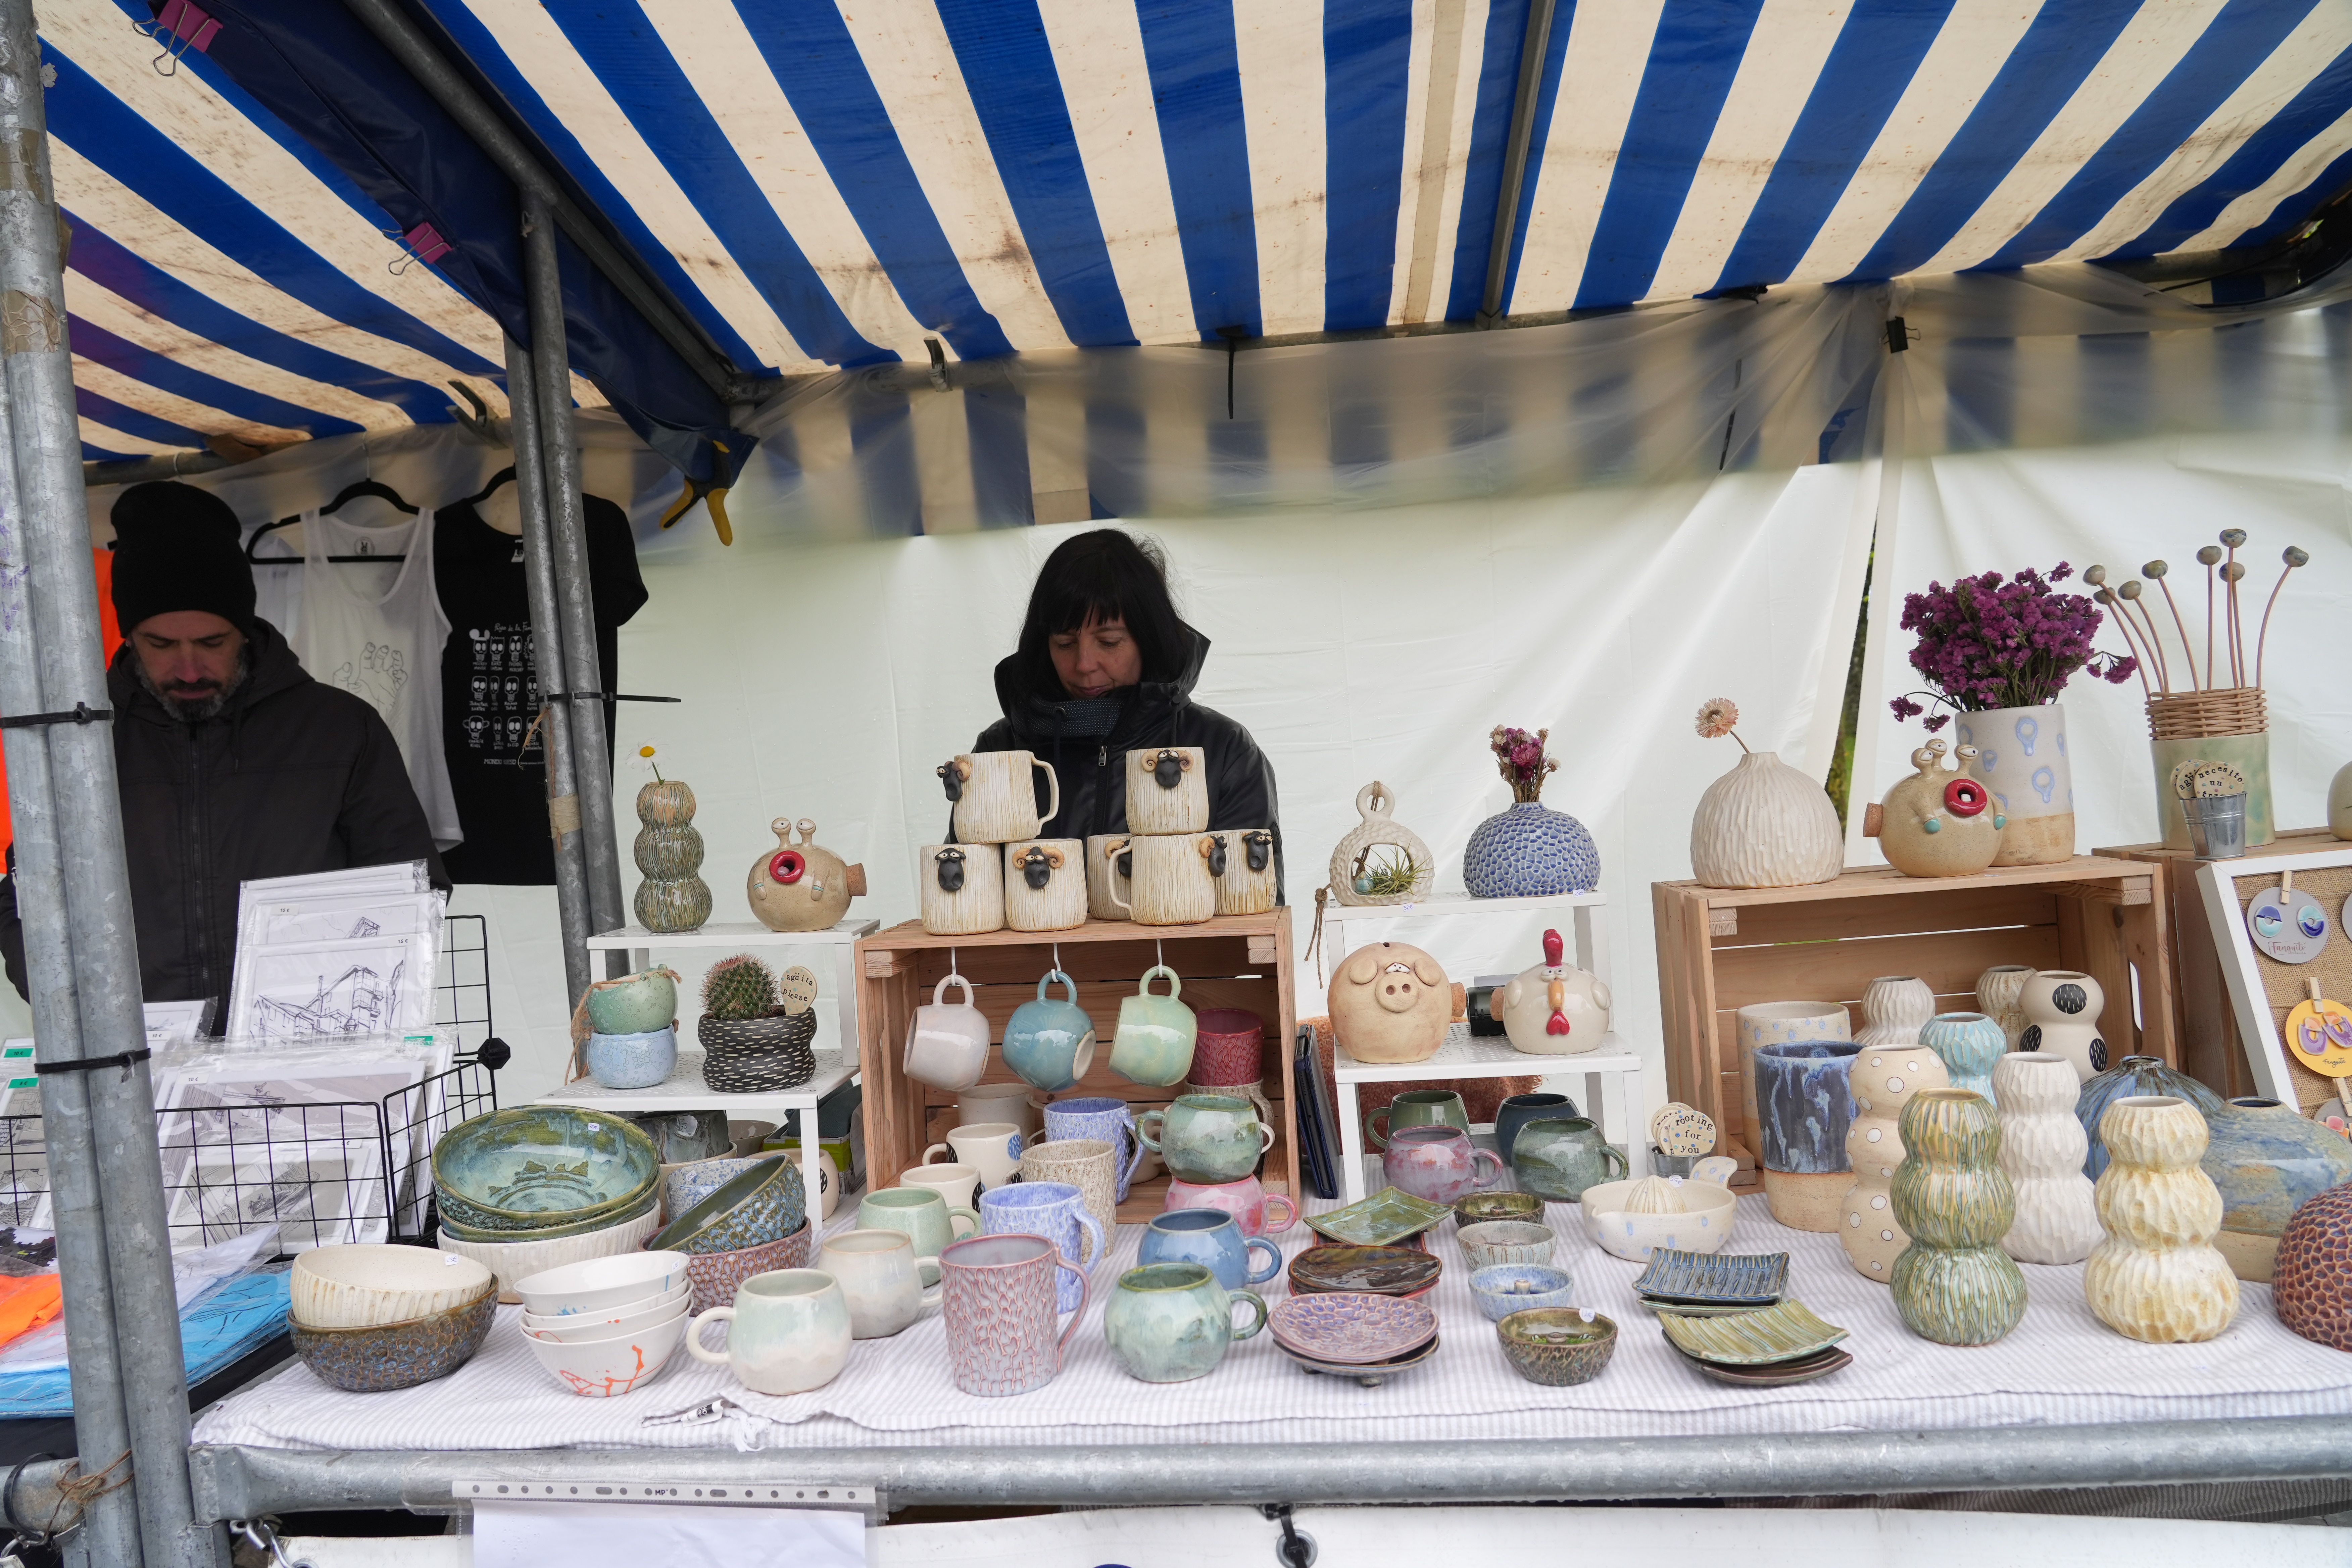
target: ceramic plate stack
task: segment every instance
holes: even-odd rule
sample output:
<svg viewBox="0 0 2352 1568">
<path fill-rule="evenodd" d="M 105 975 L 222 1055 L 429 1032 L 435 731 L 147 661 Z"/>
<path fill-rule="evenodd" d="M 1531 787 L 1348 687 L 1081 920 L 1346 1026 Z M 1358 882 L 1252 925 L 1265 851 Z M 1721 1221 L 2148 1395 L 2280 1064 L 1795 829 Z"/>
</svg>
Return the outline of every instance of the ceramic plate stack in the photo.
<svg viewBox="0 0 2352 1568">
<path fill-rule="evenodd" d="M 292 1343 L 297 1353 L 320 1380 L 349 1393 L 382 1392 L 409 1387 L 447 1375 L 469 1360 L 485 1340 L 494 1319 L 499 1289 L 489 1269 L 478 1262 L 415 1247 L 380 1245 L 321 1246 L 298 1256 L 289 1276 Z"/>
<path fill-rule="evenodd" d="M 612 1397 L 656 1379 L 683 1344 L 691 1311 L 690 1260 L 682 1254 L 656 1251 L 589 1260 L 535 1274 L 518 1282 L 522 1301 L 521 1330 L 540 1364 L 572 1392 L 585 1397 Z"/>
<path fill-rule="evenodd" d="M 1424 1297 L 1437 1285 L 1444 1266 L 1440 1258 L 1418 1248 L 1400 1247 L 1353 1247 L 1324 1245 L 1309 1248 L 1290 1260 L 1286 1279 L 1293 1296 L 1349 1292 L 1360 1292 L 1415 1300 Z"/>
<path fill-rule="evenodd" d="M 1640 1302 L 1661 1316 L 1707 1317 L 1748 1313 L 1780 1303 L 1785 1291 L 1790 1255 L 1709 1255 L 1658 1247 L 1634 1286 Z"/>
<path fill-rule="evenodd" d="M 1819 1319 L 1797 1300 L 1784 1300 L 1769 1308 L 1727 1316 L 1693 1317 L 1662 1313 L 1659 1320 L 1665 1337 L 1696 1370 L 1720 1382 L 1743 1386 L 1779 1386 L 1806 1382 L 1837 1372 L 1853 1362 L 1852 1354 L 1838 1347 L 1849 1331 Z"/>
<path fill-rule="evenodd" d="M 656 1228 L 660 1157 L 651 1139 L 626 1119 L 573 1106 L 536 1105 L 479 1116 L 451 1128 L 436 1144 L 432 1159 L 442 1250 L 478 1261 L 497 1275 L 501 1299 L 512 1301 L 520 1279 L 569 1264 L 635 1251 Z"/>
<path fill-rule="evenodd" d="M 1388 1376 L 1427 1361 L 1439 1348 L 1435 1312 L 1423 1300 L 1364 1292 L 1330 1292 L 1292 1297 L 1276 1304 L 1269 1313 L 1268 1329 L 1281 1351 L 1307 1372 L 1355 1378 L 1367 1386 L 1377 1386 Z"/>
</svg>

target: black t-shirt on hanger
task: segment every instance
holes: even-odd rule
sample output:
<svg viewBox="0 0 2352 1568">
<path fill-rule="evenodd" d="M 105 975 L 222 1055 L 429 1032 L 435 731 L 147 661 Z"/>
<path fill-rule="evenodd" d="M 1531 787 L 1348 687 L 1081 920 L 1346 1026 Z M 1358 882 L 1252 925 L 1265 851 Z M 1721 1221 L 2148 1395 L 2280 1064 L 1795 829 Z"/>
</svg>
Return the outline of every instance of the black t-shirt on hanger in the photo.
<svg viewBox="0 0 2352 1568">
<path fill-rule="evenodd" d="M 542 741 L 531 729 L 541 705 L 520 541 L 485 523 L 472 506 L 459 502 L 436 510 L 434 545 L 439 601 L 452 626 L 443 652 L 444 736 L 450 782 L 466 838 L 443 857 L 451 879 L 462 883 L 545 885 L 554 882 Z M 599 689 L 612 691 L 617 678 L 617 631 L 647 600 L 626 515 L 612 500 L 584 496 L 585 533 L 600 673 Z M 608 704 L 606 767 L 611 767 L 613 738 Z"/>
</svg>

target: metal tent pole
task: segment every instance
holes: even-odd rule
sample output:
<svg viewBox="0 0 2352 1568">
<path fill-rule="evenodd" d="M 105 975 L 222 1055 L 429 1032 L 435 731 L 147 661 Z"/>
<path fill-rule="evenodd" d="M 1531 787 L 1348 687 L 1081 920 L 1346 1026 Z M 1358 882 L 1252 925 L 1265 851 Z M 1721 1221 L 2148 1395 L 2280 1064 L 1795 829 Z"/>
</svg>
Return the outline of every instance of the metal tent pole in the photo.
<svg viewBox="0 0 2352 1568">
<path fill-rule="evenodd" d="M 560 616 L 551 546 L 534 374 L 530 353 L 509 337 L 505 350 L 526 584 L 537 674 L 542 694 L 566 689 Z M 543 744 L 567 996 L 576 1006 L 593 978 L 585 942 L 591 927 L 572 744 L 572 704 L 549 700 L 545 705 Z"/>
<path fill-rule="evenodd" d="M 596 692 L 602 689 L 585 545 L 580 452 L 574 440 L 566 333 L 555 229 L 546 202 L 528 187 L 521 191 L 533 367 L 553 573 L 567 691 Z M 590 912 L 594 932 L 614 931 L 627 921 L 622 895 L 611 785 L 604 700 L 571 701 L 575 787 L 579 798 Z M 608 974 L 627 973 L 629 954 L 617 951 L 608 955 Z"/>
<path fill-rule="evenodd" d="M 69 967 L 35 995 L 37 1037 L 81 1059 L 121 1057 L 120 1064 L 97 1070 L 44 1074 L 69 1105 L 76 1079 L 87 1100 L 87 1121 L 63 1113 L 58 1128 L 92 1147 L 107 1268 L 103 1282 L 113 1300 L 111 1330 L 126 1442 L 85 1456 L 93 1472 L 125 1454 L 142 1545 L 140 1552 L 100 1561 L 142 1562 L 153 1568 L 226 1562 L 226 1537 L 218 1527 L 195 1524 L 187 1467 L 189 1426 L 181 1334 L 163 1204 L 110 725 L 67 721 L 37 730 L 55 835 L 54 883 L 20 889 L 49 901 L 26 911 L 26 926 L 62 932 Z M 63 294 L 60 221 L 51 193 L 38 45 L 30 0 L 0 0 L 0 330 L 17 504 L 11 544 L 29 598 L 41 712 L 108 708 Z"/>
</svg>

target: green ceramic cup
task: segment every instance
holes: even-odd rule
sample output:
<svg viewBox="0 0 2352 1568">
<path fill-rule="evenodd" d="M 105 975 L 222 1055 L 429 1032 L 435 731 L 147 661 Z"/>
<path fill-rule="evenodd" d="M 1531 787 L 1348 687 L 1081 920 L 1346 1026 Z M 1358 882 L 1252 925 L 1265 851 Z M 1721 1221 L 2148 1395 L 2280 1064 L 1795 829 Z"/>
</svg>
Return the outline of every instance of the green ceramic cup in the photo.
<svg viewBox="0 0 2352 1568">
<path fill-rule="evenodd" d="M 1139 1267 L 1122 1274 L 1104 1317 L 1105 1338 L 1130 1374 L 1144 1382 L 1174 1383 L 1204 1376 L 1220 1363 L 1231 1342 L 1254 1337 L 1267 1322 L 1267 1305 L 1254 1290 L 1224 1289 L 1203 1264 L 1171 1262 Z M 1237 1332 L 1231 1324 L 1234 1306 L 1249 1308 L 1254 1319 Z"/>
<path fill-rule="evenodd" d="M 1367 1140 L 1374 1150 L 1386 1150 L 1391 1131 L 1411 1126 L 1441 1125 L 1454 1127 L 1467 1135 L 1472 1131 L 1465 1103 L 1458 1092 L 1445 1089 L 1417 1089 L 1399 1093 L 1391 1103 L 1368 1112 L 1363 1120 Z"/>
<path fill-rule="evenodd" d="M 1197 1041 L 1197 1016 L 1181 1001 L 1181 981 L 1171 969 L 1158 964 L 1142 975 L 1138 994 L 1123 998 L 1109 1061 L 1112 1069 L 1133 1082 L 1149 1087 L 1169 1087 L 1184 1081 L 1191 1068 Z M 1150 989 L 1155 979 L 1166 978 L 1171 990 L 1166 997 L 1153 995 Z"/>
<path fill-rule="evenodd" d="M 1521 1127 L 1514 1145 L 1512 1169 L 1519 1188 L 1555 1201 L 1578 1202 L 1588 1187 L 1630 1174 L 1625 1155 L 1605 1142 L 1595 1122 L 1586 1118 L 1531 1121 Z"/>
<path fill-rule="evenodd" d="M 1164 1110 L 1148 1110 L 1138 1118 L 1138 1134 L 1146 1147 L 1160 1154 L 1171 1173 L 1181 1181 L 1202 1184 L 1235 1182 L 1255 1173 L 1258 1162 L 1274 1140 L 1273 1129 L 1259 1120 L 1255 1104 L 1246 1099 L 1213 1094 L 1183 1095 Z"/>
<path fill-rule="evenodd" d="M 939 1191 L 916 1186 L 875 1190 L 861 1202 L 858 1228 L 896 1230 L 908 1237 L 918 1258 L 934 1258 L 951 1240 L 960 1239 L 954 1222 L 960 1218 L 968 1222 L 961 1236 L 977 1235 L 981 1218 L 971 1208 L 950 1205 Z"/>
</svg>

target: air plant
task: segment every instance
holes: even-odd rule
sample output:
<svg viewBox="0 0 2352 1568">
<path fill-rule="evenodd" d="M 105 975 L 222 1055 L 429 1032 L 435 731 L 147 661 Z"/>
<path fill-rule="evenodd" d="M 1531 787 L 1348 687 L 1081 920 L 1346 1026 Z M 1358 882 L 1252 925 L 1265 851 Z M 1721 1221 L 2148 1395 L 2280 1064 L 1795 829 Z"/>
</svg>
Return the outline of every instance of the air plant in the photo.
<svg viewBox="0 0 2352 1568">
<path fill-rule="evenodd" d="M 2235 556 L 2248 537 L 2244 530 L 2232 528 L 2221 531 L 2218 543 L 2200 548 L 2195 558 L 2206 570 L 2205 641 L 2201 664 L 2189 626 L 2168 586 L 2168 564 L 2161 559 L 2145 563 L 2141 573 L 2162 591 L 2180 644 L 2187 691 L 2218 690 L 2261 684 L 2270 617 L 2288 575 L 2311 560 L 2307 551 L 2291 545 L 2282 552 L 2283 570 L 2267 599 L 2249 660 L 2239 586 L 2249 568 Z M 2160 625 L 2143 598 L 2144 585 L 2137 578 L 2108 589 L 2105 567 L 2095 565 L 2084 570 L 2084 581 L 2098 587 L 2097 601 L 2115 609 L 2117 627 L 2141 663 L 2144 687 L 2151 666 L 2158 679 L 2150 695 L 2173 695 L 2168 656 L 2160 636 Z M 2219 618 L 2221 646 L 2214 641 Z"/>
</svg>

